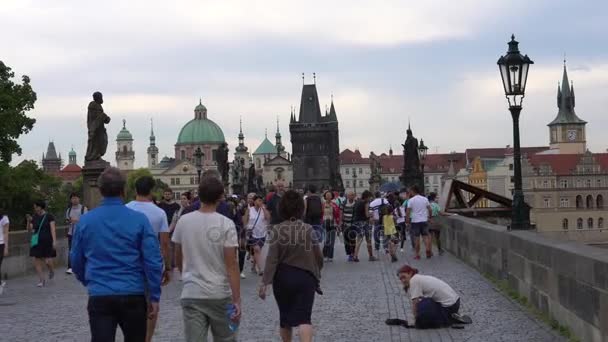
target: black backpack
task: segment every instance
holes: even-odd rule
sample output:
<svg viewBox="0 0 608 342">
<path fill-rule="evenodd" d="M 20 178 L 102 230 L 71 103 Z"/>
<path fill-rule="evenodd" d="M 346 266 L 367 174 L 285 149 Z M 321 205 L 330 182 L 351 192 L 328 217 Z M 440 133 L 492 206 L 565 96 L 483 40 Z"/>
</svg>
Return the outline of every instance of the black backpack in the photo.
<svg viewBox="0 0 608 342">
<path fill-rule="evenodd" d="M 322 210 L 323 212 L 321 198 L 316 195 L 312 195 L 307 197 L 306 202 L 306 206 L 305 223 L 312 224 L 320 224 L 322 217 Z"/>
</svg>

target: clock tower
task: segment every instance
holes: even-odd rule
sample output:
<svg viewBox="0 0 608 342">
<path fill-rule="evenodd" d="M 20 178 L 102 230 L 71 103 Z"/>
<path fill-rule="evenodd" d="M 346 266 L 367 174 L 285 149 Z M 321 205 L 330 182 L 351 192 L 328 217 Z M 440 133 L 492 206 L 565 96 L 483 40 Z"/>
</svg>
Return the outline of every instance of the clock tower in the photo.
<svg viewBox="0 0 608 342">
<path fill-rule="evenodd" d="M 576 114 L 574 109 L 575 105 L 575 98 L 573 84 L 569 83 L 566 66 L 564 62 L 563 77 L 561 87 L 558 84 L 557 97 L 558 113 L 556 117 L 552 122 L 548 124 L 550 132 L 550 148 L 553 150 L 559 150 L 559 154 L 583 154 L 586 150 L 586 131 L 585 126 L 587 122 L 579 118 Z"/>
</svg>

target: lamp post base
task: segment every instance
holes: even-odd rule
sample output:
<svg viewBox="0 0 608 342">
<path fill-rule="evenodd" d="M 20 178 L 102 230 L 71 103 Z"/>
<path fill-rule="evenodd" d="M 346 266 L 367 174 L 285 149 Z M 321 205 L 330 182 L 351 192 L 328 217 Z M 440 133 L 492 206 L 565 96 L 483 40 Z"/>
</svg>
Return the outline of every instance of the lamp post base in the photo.
<svg viewBox="0 0 608 342">
<path fill-rule="evenodd" d="M 513 194 L 513 202 L 511 223 L 510 230 L 527 230 L 531 229 L 530 222 L 530 215 L 529 208 L 526 204 L 524 200 L 523 190 L 515 190 Z"/>
</svg>

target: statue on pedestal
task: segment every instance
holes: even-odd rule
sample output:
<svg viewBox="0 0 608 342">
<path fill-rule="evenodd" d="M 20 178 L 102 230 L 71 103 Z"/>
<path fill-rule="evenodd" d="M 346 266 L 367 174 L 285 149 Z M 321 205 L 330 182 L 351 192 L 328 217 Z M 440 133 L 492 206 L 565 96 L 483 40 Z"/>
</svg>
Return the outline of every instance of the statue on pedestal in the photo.
<svg viewBox="0 0 608 342">
<path fill-rule="evenodd" d="M 404 144 L 402 144 L 403 148 L 404 161 L 402 173 L 400 179 L 404 187 L 408 188 L 415 184 L 419 186 L 420 191 L 424 192 L 424 181 L 420 161 L 418 140 L 413 135 L 411 128 L 408 125 L 407 133 L 407 137 Z"/>
<path fill-rule="evenodd" d="M 248 184 L 247 191 L 250 193 L 257 193 L 256 178 L 255 166 L 252 162 L 251 164 L 248 171 Z"/>
<path fill-rule="evenodd" d="M 105 124 L 108 124 L 111 120 L 109 116 L 105 114 L 102 107 L 103 101 L 103 97 L 102 93 L 97 91 L 93 95 L 93 101 L 90 102 L 88 106 L 87 122 L 88 132 L 88 140 L 87 151 L 85 157 L 85 161 L 88 162 L 102 160 L 101 156 L 105 155 L 107 149 L 108 141 L 107 133 L 105 128 Z"/>
<path fill-rule="evenodd" d="M 228 153 L 229 151 L 226 143 L 222 143 L 217 151 L 217 164 L 218 170 L 221 176 L 222 181 L 224 184 L 228 184 L 229 179 L 229 174 Z"/>
</svg>

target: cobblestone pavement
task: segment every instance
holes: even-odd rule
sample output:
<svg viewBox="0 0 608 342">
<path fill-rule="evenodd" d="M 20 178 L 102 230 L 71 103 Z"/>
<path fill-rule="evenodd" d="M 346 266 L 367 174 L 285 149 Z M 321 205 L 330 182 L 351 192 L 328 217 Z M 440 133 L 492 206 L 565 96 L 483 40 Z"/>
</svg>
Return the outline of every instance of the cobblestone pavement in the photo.
<svg viewBox="0 0 608 342">
<path fill-rule="evenodd" d="M 336 250 L 337 258 L 323 270 L 322 287 L 326 295 L 316 297 L 313 315 L 313 321 L 316 331 L 315 341 L 525 341 L 562 341 L 549 328 L 526 313 L 519 305 L 502 295 L 473 269 L 448 254 L 418 261 L 413 260 L 411 250 L 400 254 L 400 262 L 392 264 L 386 260 L 379 262 L 369 262 L 364 257 L 359 264 L 346 263 L 344 256 L 343 246 L 337 241 Z M 32 276 L 9 280 L 4 293 L 0 298 L 0 341 L 33 341 L 40 342 L 63 341 L 89 341 L 89 332 L 85 305 L 87 297 L 85 290 L 73 277 L 57 271 L 56 279 L 45 288 L 36 288 L 36 279 Z M 461 330 L 450 329 L 424 330 L 407 329 L 400 327 L 388 327 L 383 323 L 386 318 L 405 318 L 412 322 L 410 305 L 395 275 L 396 269 L 405 262 L 411 263 L 423 273 L 437 276 L 451 285 L 461 296 L 462 303 L 461 312 L 469 314 L 475 322 Z M 260 277 L 247 272 L 248 278 L 242 281 L 243 313 L 239 341 L 278 341 L 278 311 L 272 294 L 265 302 L 256 297 L 256 288 Z M 154 341 L 182 341 L 182 321 L 179 303 L 180 283 L 174 280 L 163 292 L 161 303 L 160 322 Z M 118 341 L 123 341 L 119 333 Z M 367 253 L 362 249 L 361 256 Z"/>
</svg>

